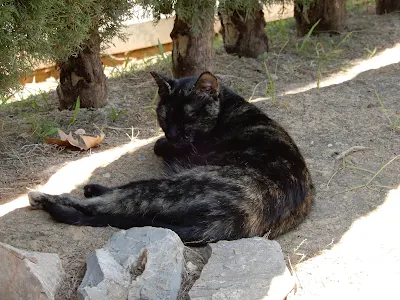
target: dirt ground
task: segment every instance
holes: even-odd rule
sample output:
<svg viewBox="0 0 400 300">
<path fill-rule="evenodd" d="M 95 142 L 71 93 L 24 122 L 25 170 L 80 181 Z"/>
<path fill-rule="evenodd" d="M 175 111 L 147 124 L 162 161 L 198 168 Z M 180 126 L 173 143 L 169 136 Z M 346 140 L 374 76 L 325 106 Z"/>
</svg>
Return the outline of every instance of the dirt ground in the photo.
<svg viewBox="0 0 400 300">
<path fill-rule="evenodd" d="M 397 285 L 400 279 L 400 239 L 395 230 L 400 227 L 398 212 L 400 208 L 400 132 L 393 123 L 400 112 L 399 88 L 400 76 L 400 14 L 377 16 L 369 10 L 350 13 L 347 31 L 335 36 L 324 35 L 310 39 L 299 54 L 296 48 L 303 40 L 294 38 L 293 22 L 277 23 L 268 30 L 273 43 L 269 55 L 259 59 L 245 59 L 227 55 L 218 48 L 215 69 L 222 82 L 239 92 L 284 126 L 300 147 L 311 170 L 317 191 L 314 206 L 309 218 L 298 228 L 278 238 L 290 268 L 297 281 L 297 291 L 293 298 L 312 298 L 327 299 L 353 295 L 357 297 L 393 296 L 398 294 Z M 69 125 L 74 112 L 57 110 L 57 99 L 54 92 L 39 95 L 23 101 L 0 105 L 0 241 L 23 249 L 59 253 L 68 276 L 58 299 L 73 299 L 85 269 L 84 261 L 87 254 L 105 243 L 115 229 L 105 228 L 77 227 L 54 223 L 45 212 L 28 209 L 26 195 L 29 188 L 57 193 L 70 192 L 82 195 L 81 187 L 88 182 L 112 186 L 130 181 L 160 176 L 163 168 L 161 161 L 154 156 L 152 149 L 156 136 L 160 134 L 155 118 L 154 110 L 156 87 L 148 72 L 153 69 L 165 74 L 171 74 L 167 58 L 139 70 L 123 72 L 121 77 L 110 79 L 110 98 L 107 107 L 97 110 L 79 110 L 76 123 Z M 58 126 L 66 131 L 84 128 L 88 134 L 96 134 L 101 130 L 107 135 L 100 147 L 87 152 L 60 150 L 43 142 L 42 137 L 51 126 Z M 334 75 L 342 75 L 347 81 L 334 85 L 329 85 Z M 269 84 L 264 61 L 274 82 Z M 386 114 L 381 109 L 377 94 L 384 103 Z M 369 148 L 361 151 L 358 146 Z M 320 89 L 316 88 L 319 79 Z"/>
</svg>

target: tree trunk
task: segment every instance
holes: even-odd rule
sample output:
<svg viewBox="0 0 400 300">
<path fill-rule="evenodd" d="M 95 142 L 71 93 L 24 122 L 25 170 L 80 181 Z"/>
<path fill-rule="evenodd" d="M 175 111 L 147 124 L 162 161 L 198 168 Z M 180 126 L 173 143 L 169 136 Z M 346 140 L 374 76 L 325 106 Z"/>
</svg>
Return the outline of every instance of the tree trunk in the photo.
<svg viewBox="0 0 400 300">
<path fill-rule="evenodd" d="M 200 25 L 201 33 L 194 33 L 190 25 L 182 21 L 177 14 L 175 18 L 173 30 L 170 35 L 173 43 L 172 57 L 173 73 L 174 77 L 178 78 L 198 75 L 205 71 L 212 71 L 213 67 L 214 47 L 213 49 L 214 31 L 214 19 L 212 18 L 202 20 Z"/>
<path fill-rule="evenodd" d="M 377 14 L 381 14 L 388 13 L 396 11 L 400 11 L 400 1 L 398 0 L 376 0 L 376 12 Z"/>
<path fill-rule="evenodd" d="M 346 11 L 345 0 L 315 0 L 315 2 L 311 4 L 309 8 L 305 7 L 300 0 L 296 0 L 294 7 L 294 15 L 297 25 L 297 32 L 298 36 L 303 36 L 307 34 L 315 23 L 319 20 L 321 20 L 312 33 L 325 32 L 338 32 L 344 29 L 346 21 Z"/>
<path fill-rule="evenodd" d="M 230 54 L 237 54 L 240 58 L 241 56 L 255 58 L 268 51 L 268 39 L 265 30 L 266 22 L 264 18 L 264 14 L 262 10 L 262 6 L 260 5 L 259 9 L 255 10 L 251 16 L 245 19 L 246 13 L 243 11 L 234 11 L 229 13 L 220 8 L 218 14 L 221 23 L 222 29 L 221 28 L 225 51 Z"/>
<path fill-rule="evenodd" d="M 83 50 L 79 52 L 77 56 L 72 56 L 65 62 L 60 62 L 57 64 L 60 74 L 60 82 L 57 88 L 57 93 L 59 100 L 59 109 L 74 109 L 78 96 L 80 99 L 80 108 L 97 108 L 102 107 L 107 103 L 108 97 L 108 92 L 107 79 L 104 73 L 100 55 L 100 38 L 97 31 L 92 33 L 90 39 Z"/>
</svg>

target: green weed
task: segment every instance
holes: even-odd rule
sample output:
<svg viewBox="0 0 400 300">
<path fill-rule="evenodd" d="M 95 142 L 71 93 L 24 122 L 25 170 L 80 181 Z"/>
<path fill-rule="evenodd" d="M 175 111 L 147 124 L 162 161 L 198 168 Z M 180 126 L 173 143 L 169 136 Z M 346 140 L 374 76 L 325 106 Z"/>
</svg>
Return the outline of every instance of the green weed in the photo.
<svg viewBox="0 0 400 300">
<path fill-rule="evenodd" d="M 157 102 L 158 96 L 158 88 L 157 88 L 153 97 L 152 103 L 151 104 L 144 107 L 145 108 L 152 111 L 154 113 L 156 113 Z"/>
<path fill-rule="evenodd" d="M 375 56 L 377 50 L 376 46 L 373 50 L 371 50 L 367 48 L 364 49 L 368 52 L 368 59 L 370 59 L 374 56 Z"/>
<path fill-rule="evenodd" d="M 74 110 L 74 113 L 72 118 L 70 122 L 70 126 L 71 125 L 75 124 L 80 108 L 80 98 L 78 95 L 76 103 Z"/>
<path fill-rule="evenodd" d="M 163 46 L 159 39 L 158 40 L 158 46 L 161 57 L 164 59 L 166 58 L 165 55 L 164 47 Z"/>
<path fill-rule="evenodd" d="M 111 112 L 110 110 L 109 116 L 111 120 L 113 123 L 117 121 L 125 112 L 126 111 L 120 110 L 118 110 L 118 111 L 113 108 L 115 107 L 111 107 Z"/>
<path fill-rule="evenodd" d="M 311 35 L 316 27 L 319 23 L 321 20 L 320 18 L 311 28 L 303 39 L 302 43 L 300 47 L 299 47 L 297 42 L 296 47 L 297 54 L 298 53 L 300 53 L 303 49 L 309 40 Z"/>
<path fill-rule="evenodd" d="M 57 132 L 57 128 L 58 126 L 54 122 L 47 120 L 42 120 L 40 119 L 38 114 L 36 113 L 32 115 L 27 113 L 24 113 L 23 115 L 30 125 L 30 129 L 33 135 L 40 139 L 51 136 Z"/>
<path fill-rule="evenodd" d="M 271 101 L 273 105 L 276 105 L 276 101 L 275 99 L 276 93 L 276 89 L 275 80 L 273 80 L 271 76 L 267 66 L 266 61 L 264 61 L 264 65 L 266 74 L 268 79 L 267 88 L 266 86 L 267 94 L 271 97 Z"/>
<path fill-rule="evenodd" d="M 387 110 L 384 105 L 382 100 L 378 92 L 376 90 L 375 93 L 376 95 L 382 111 L 388 120 L 391 129 L 394 130 L 400 130 L 400 124 L 399 126 L 400 118 L 400 114 L 397 114 L 397 116 L 393 121 L 390 117 Z"/>
<path fill-rule="evenodd" d="M 278 21 L 268 22 L 268 23 L 266 27 L 266 32 L 269 39 L 270 40 L 279 45 L 280 45 L 285 42 L 293 35 L 295 28 L 295 19 L 293 18 L 286 18 L 288 19 L 276 20 Z"/>
</svg>

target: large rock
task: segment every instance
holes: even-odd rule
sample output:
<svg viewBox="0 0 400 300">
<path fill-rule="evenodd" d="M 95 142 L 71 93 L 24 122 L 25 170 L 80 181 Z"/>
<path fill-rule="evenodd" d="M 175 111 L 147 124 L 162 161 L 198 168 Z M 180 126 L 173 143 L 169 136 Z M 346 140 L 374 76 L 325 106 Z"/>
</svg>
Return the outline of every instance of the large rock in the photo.
<svg viewBox="0 0 400 300">
<path fill-rule="evenodd" d="M 0 242 L 0 299 L 5 300 L 47 300 L 54 299 L 57 290 L 63 279 L 64 273 L 60 260 L 57 254 L 33 252 L 22 250 Z"/>
<path fill-rule="evenodd" d="M 295 286 L 295 282 L 286 266 L 280 246 L 277 242 L 268 240 L 264 238 L 251 238 L 234 241 L 221 241 L 211 245 L 212 253 L 199 278 L 195 283 L 189 293 L 191 300 L 232 300 L 237 299 L 256 300 L 277 299 L 282 300 L 288 295 Z"/>
<path fill-rule="evenodd" d="M 78 290 L 79 299 L 91 300 L 148 299 L 155 300 L 159 299 L 174 300 L 178 298 L 185 266 L 184 254 L 184 245 L 176 234 L 172 231 L 165 229 L 149 227 L 145 227 L 119 231 L 113 235 L 104 248 L 97 250 L 87 258 L 87 268 L 85 276 Z"/>
</svg>

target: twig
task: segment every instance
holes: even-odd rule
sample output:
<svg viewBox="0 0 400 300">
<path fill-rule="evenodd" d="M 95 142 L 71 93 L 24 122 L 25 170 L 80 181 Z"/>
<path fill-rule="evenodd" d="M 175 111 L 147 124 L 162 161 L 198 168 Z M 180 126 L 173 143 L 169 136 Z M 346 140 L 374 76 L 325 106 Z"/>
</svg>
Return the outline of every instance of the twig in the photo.
<svg viewBox="0 0 400 300">
<path fill-rule="evenodd" d="M 329 185 L 331 181 L 338 173 L 339 172 L 345 168 L 346 167 L 342 167 L 338 169 L 333 173 L 333 174 L 328 181 L 326 185 L 326 187 L 329 187 Z"/>
<path fill-rule="evenodd" d="M 232 75 L 231 75 L 215 74 L 216 77 L 220 77 L 221 79 L 228 78 L 233 78 L 238 79 L 244 81 L 246 80 L 243 78 Z"/>
<path fill-rule="evenodd" d="M 369 148 L 368 147 L 360 146 L 354 146 L 346 150 L 339 154 L 336 158 L 337 161 L 342 159 L 353 153 L 358 151 L 362 151 L 369 150 Z"/>
<path fill-rule="evenodd" d="M 285 48 L 289 41 L 289 38 L 280 50 L 278 54 L 278 55 L 275 68 L 275 75 L 276 77 L 278 63 L 279 61 L 280 55 L 284 48 Z"/>
<path fill-rule="evenodd" d="M 395 160 L 399 158 L 400 156 L 400 155 L 397 155 L 381 167 L 375 174 L 365 185 L 366 186 L 368 186 L 382 171 Z"/>
<path fill-rule="evenodd" d="M 291 274 L 295 276 L 296 280 L 296 284 L 294 288 L 294 294 L 296 294 L 297 290 L 297 286 L 302 287 L 301 284 L 301 283 L 296 271 L 293 266 L 290 259 L 289 255 L 287 256 L 290 268 Z"/>
<path fill-rule="evenodd" d="M 343 164 L 342 167 L 341 167 L 334 172 L 328 181 L 326 185 L 326 187 L 329 187 L 329 185 L 333 178 L 341 171 L 348 167 L 351 168 L 355 169 L 359 169 L 363 171 L 369 172 L 373 174 L 375 174 L 373 172 L 368 170 L 364 169 L 354 166 L 346 164 L 346 160 L 345 160 L 347 156 L 354 153 L 354 152 L 367 150 L 369 149 L 368 147 L 360 146 L 354 146 L 344 151 L 338 155 L 335 159 L 335 165 L 338 160 L 343 160 Z"/>
<path fill-rule="evenodd" d="M 253 90 L 253 92 L 250 98 L 249 97 L 249 101 L 252 100 L 253 97 L 258 86 L 263 83 L 265 83 L 269 80 L 265 80 L 263 81 L 262 81 L 256 84 L 256 85 Z"/>
<path fill-rule="evenodd" d="M 347 168 L 363 171 L 371 174 L 375 174 L 374 172 L 367 169 L 362 168 L 349 163 L 346 165 L 346 169 Z"/>
<path fill-rule="evenodd" d="M 363 188 L 369 188 L 371 187 L 370 183 L 388 166 L 394 161 L 399 158 L 400 158 L 400 155 L 398 155 L 394 157 L 382 166 L 370 179 L 364 184 L 353 187 L 342 192 L 337 193 L 336 195 L 340 194 L 345 193 Z M 378 185 L 371 185 L 374 186 L 383 188 L 388 187 L 386 188 L 391 188 L 393 187 Z"/>
</svg>

